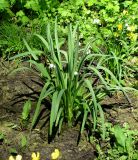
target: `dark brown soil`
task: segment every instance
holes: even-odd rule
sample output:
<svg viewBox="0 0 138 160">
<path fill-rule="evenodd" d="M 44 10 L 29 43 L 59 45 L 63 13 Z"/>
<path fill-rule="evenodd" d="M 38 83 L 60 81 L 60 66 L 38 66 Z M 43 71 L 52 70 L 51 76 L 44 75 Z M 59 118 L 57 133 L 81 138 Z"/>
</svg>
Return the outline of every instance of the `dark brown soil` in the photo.
<svg viewBox="0 0 138 160">
<path fill-rule="evenodd" d="M 60 136 L 56 136 L 54 140 L 49 144 L 47 140 L 48 130 L 46 126 L 40 130 L 40 125 L 35 128 L 31 133 L 29 129 L 25 129 L 20 127 L 20 118 L 24 102 L 29 98 L 33 101 L 33 105 L 32 110 L 33 111 L 43 83 L 37 73 L 38 72 L 32 72 L 28 70 L 18 72 L 14 74 L 10 73 L 18 66 L 17 62 L 1 62 L 0 65 L 1 69 L 0 74 L 0 99 L 1 97 L 0 106 L 0 133 L 3 133 L 5 137 L 3 141 L 0 142 L 0 160 L 7 160 L 10 154 L 12 148 L 16 149 L 17 153 L 23 155 L 23 159 L 27 160 L 31 159 L 31 152 L 40 152 L 42 160 L 50 157 L 51 151 L 52 153 L 56 147 L 61 151 L 61 155 L 60 159 L 65 160 L 92 160 L 96 158 L 94 154 L 95 150 L 93 145 L 88 142 L 87 141 L 85 136 L 82 137 L 78 145 L 77 144 L 79 133 L 79 127 L 71 128 L 64 127 Z M 125 122 L 129 123 L 132 129 L 138 129 L 138 94 L 132 91 L 129 95 L 132 102 L 131 107 L 130 105 L 121 93 L 111 98 L 107 97 L 103 102 L 103 108 L 109 120 L 113 123 L 119 123 L 123 124 Z M 22 149 L 21 142 L 22 136 L 26 136 L 28 140 L 28 144 Z M 40 124 L 44 123 L 43 118 L 40 122 Z M 22 65 L 27 66 L 24 62 Z"/>
</svg>

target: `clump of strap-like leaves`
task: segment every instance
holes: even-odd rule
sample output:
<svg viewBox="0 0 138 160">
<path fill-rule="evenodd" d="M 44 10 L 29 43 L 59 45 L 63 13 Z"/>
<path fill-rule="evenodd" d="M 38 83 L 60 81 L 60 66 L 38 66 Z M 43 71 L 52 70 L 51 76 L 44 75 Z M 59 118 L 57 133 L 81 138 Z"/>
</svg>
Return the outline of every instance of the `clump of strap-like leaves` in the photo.
<svg viewBox="0 0 138 160">
<path fill-rule="evenodd" d="M 31 64 L 35 65 L 45 82 L 40 95 L 38 101 L 32 121 L 32 129 L 40 117 L 41 104 L 44 99 L 48 99 L 51 104 L 51 109 L 49 117 L 50 118 L 49 133 L 51 136 L 53 133 L 53 129 L 57 128 L 60 133 L 63 122 L 66 122 L 69 126 L 73 126 L 74 122 L 80 122 L 81 126 L 80 133 L 82 133 L 86 125 L 93 126 L 93 129 L 96 129 L 97 125 L 97 119 L 100 115 L 100 123 L 103 133 L 103 139 L 105 134 L 104 117 L 103 111 L 100 102 L 106 94 L 113 90 L 120 89 L 125 93 L 118 81 L 110 70 L 105 67 L 101 65 L 101 60 L 102 61 L 110 56 L 100 52 L 95 54 L 90 45 L 96 40 L 92 38 L 89 43 L 85 47 L 80 46 L 78 35 L 78 28 L 77 26 L 73 29 L 71 25 L 69 25 L 68 30 L 67 49 L 63 51 L 60 47 L 58 36 L 57 26 L 57 22 L 55 22 L 54 33 L 54 37 L 52 33 L 51 35 L 50 25 L 47 26 L 47 39 L 45 39 L 40 35 L 36 34 L 35 36 L 41 40 L 45 47 L 44 51 L 34 50 L 29 47 L 28 43 L 24 40 L 25 44 L 28 49 L 28 51 L 24 53 L 17 55 L 11 58 L 16 58 L 26 56 L 32 57 L 29 61 Z M 47 64 L 45 65 L 41 62 L 39 62 L 39 57 L 43 54 L 47 60 Z M 108 75 L 112 80 L 105 81 L 104 75 Z"/>
</svg>

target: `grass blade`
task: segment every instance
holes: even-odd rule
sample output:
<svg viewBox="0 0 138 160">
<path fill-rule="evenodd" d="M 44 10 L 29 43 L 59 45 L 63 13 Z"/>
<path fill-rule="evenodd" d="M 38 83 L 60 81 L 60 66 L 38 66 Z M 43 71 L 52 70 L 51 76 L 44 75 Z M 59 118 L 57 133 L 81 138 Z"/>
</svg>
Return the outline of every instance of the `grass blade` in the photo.
<svg viewBox="0 0 138 160">
<path fill-rule="evenodd" d="M 94 92 L 93 88 L 90 81 L 87 79 L 86 78 L 85 82 L 91 94 L 92 99 L 94 108 L 93 109 L 92 113 L 93 115 L 94 129 L 96 128 L 97 120 L 97 111 L 98 105 L 95 93 Z"/>
<path fill-rule="evenodd" d="M 85 124 L 87 120 L 88 110 L 87 108 L 89 108 L 87 104 L 85 102 L 83 105 L 84 110 L 84 114 L 82 122 L 81 130 L 80 133 L 82 134 L 84 130 Z"/>
<path fill-rule="evenodd" d="M 38 100 L 36 108 L 32 121 L 32 127 L 30 128 L 33 128 L 36 123 L 38 117 L 40 113 L 41 103 L 43 99 L 45 94 L 46 94 L 47 89 L 50 84 L 48 81 L 47 83 L 45 83 L 44 87 L 43 87 Z"/>
<path fill-rule="evenodd" d="M 61 102 L 61 98 L 64 92 L 64 90 L 63 88 L 60 92 L 56 91 L 57 92 L 54 92 L 52 99 L 52 105 L 50 117 L 50 135 L 52 135 L 52 131 L 54 123 L 57 117 L 58 112 L 60 103 Z"/>
</svg>

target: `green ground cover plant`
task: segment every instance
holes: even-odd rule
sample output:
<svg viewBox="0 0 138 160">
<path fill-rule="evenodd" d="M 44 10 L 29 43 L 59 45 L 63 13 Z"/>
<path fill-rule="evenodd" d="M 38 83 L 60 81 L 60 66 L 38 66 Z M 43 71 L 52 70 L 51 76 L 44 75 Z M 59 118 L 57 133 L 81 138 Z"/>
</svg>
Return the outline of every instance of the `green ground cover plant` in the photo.
<svg viewBox="0 0 138 160">
<path fill-rule="evenodd" d="M 57 16 L 59 20 L 58 23 L 63 33 L 67 33 L 67 26 L 70 22 L 74 25 L 76 22 L 80 22 L 80 30 L 82 39 L 87 39 L 94 35 L 97 28 L 99 32 L 103 34 L 104 38 L 112 39 L 114 37 L 123 39 L 129 39 L 134 42 L 137 38 L 137 28 L 136 26 L 138 18 L 137 9 L 137 0 L 135 1 L 129 0 L 131 1 L 122 1 L 116 0 L 112 1 L 106 0 L 95 1 L 89 0 L 88 1 L 82 0 L 77 0 L 61 1 L 57 0 L 53 2 L 52 0 L 46 0 L 42 1 L 36 0 L 9 0 L 11 1 L 5 0 L 1 0 L 1 6 L 0 11 L 3 15 L 2 19 L 9 18 L 15 23 L 26 25 L 28 24 L 32 26 L 32 25 L 36 25 L 41 26 L 43 23 L 44 25 L 48 22 L 54 22 L 55 16 Z"/>
<path fill-rule="evenodd" d="M 106 136 L 106 140 L 104 143 L 108 144 L 104 146 L 104 144 L 102 148 L 99 144 L 96 143 L 96 146 L 99 156 L 97 159 L 106 159 L 110 160 L 115 159 L 124 160 L 128 159 L 129 160 L 136 160 L 138 157 L 138 144 L 137 146 L 138 141 L 137 140 L 138 134 L 137 130 L 131 130 L 128 124 L 126 122 L 122 127 L 119 125 L 113 125 L 110 123 L 106 123 L 107 129 Z"/>
</svg>

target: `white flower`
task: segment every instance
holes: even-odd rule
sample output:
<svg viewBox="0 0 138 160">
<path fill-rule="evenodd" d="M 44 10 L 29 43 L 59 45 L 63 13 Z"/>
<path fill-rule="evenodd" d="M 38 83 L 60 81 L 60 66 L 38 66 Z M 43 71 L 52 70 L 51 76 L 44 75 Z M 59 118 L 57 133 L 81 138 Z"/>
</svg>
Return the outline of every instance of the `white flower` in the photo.
<svg viewBox="0 0 138 160">
<path fill-rule="evenodd" d="M 49 64 L 49 68 L 51 69 L 56 67 L 55 66 L 54 64 Z"/>
<path fill-rule="evenodd" d="M 129 26 L 127 22 L 125 25 L 127 28 Z"/>
<path fill-rule="evenodd" d="M 86 53 L 86 54 L 90 54 L 91 52 L 90 48 Z"/>
<path fill-rule="evenodd" d="M 78 75 L 78 72 L 76 71 L 75 70 L 74 75 Z"/>
<path fill-rule="evenodd" d="M 79 41 L 79 46 L 81 46 L 81 43 Z"/>
<path fill-rule="evenodd" d="M 131 30 L 130 26 L 127 26 L 127 30 L 130 31 L 131 31 Z"/>
<path fill-rule="evenodd" d="M 94 19 L 93 22 L 93 24 L 100 24 L 100 20 L 98 19 Z"/>
</svg>

